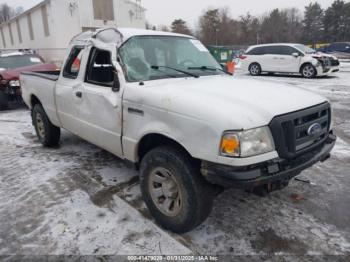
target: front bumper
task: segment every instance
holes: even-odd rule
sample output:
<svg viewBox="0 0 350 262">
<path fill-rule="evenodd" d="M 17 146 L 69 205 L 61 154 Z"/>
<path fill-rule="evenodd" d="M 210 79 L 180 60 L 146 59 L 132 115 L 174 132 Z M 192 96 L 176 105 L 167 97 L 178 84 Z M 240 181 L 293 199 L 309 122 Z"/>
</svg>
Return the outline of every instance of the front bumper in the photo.
<svg viewBox="0 0 350 262">
<path fill-rule="evenodd" d="M 248 189 L 253 189 L 257 187 L 268 185 L 273 183 L 288 184 L 289 180 L 298 175 L 304 170 L 321 161 L 322 162 L 328 159 L 333 148 L 336 142 L 336 136 L 330 133 L 329 136 L 325 141 L 325 142 L 318 147 L 296 158 L 291 160 L 277 159 L 273 160 L 253 166 L 236 168 L 231 166 L 223 165 L 202 161 L 201 172 L 206 179 L 210 182 L 225 187 L 232 187 Z"/>
<path fill-rule="evenodd" d="M 326 76 L 340 71 L 340 67 L 338 66 L 324 67 L 321 66 L 317 67 L 317 76 Z"/>
</svg>

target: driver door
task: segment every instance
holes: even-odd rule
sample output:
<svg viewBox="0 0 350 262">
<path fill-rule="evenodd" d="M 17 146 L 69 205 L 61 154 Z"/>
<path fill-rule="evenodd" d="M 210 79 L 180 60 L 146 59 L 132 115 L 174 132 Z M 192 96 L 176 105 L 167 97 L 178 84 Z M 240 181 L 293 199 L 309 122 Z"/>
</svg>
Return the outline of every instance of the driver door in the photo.
<svg viewBox="0 0 350 262">
<path fill-rule="evenodd" d="M 113 90 L 114 78 L 117 77 L 112 61 L 112 55 L 110 51 L 95 48 L 91 48 L 85 78 L 82 87 L 81 92 L 78 97 L 79 101 L 76 105 L 77 109 L 77 117 L 79 120 L 79 135 L 88 141 L 122 158 L 121 134 L 122 130 L 122 92 L 117 90 Z"/>
</svg>

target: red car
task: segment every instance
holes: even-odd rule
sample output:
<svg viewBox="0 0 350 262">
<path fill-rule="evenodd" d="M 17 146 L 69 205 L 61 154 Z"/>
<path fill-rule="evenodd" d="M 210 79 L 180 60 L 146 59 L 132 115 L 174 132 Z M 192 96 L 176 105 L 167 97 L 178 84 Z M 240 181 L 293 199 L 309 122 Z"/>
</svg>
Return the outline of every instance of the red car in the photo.
<svg viewBox="0 0 350 262">
<path fill-rule="evenodd" d="M 4 54 L 0 55 L 0 110 L 4 110 L 7 109 L 10 101 L 21 101 L 21 89 L 19 80 L 19 76 L 21 72 L 28 71 L 40 72 L 41 71 L 54 71 L 58 70 L 57 65 L 50 63 L 45 63 L 43 59 L 39 55 L 30 53 L 16 52 L 17 53 Z"/>
</svg>

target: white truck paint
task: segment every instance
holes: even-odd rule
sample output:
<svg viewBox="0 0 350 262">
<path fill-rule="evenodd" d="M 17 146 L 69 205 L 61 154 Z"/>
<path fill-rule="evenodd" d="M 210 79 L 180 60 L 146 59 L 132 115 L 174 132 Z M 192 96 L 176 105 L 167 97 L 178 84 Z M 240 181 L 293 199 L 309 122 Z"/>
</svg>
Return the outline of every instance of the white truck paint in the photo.
<svg viewBox="0 0 350 262">
<path fill-rule="evenodd" d="M 91 33 L 85 33 L 72 40 L 65 64 L 69 64 L 71 51 L 78 46 L 82 49 L 79 55 L 80 67 L 79 73 L 74 78 L 65 76 L 65 65 L 58 76 L 30 73 L 21 75 L 24 101 L 33 112 L 33 118 L 38 134 L 41 139 L 35 116 L 42 112 L 35 109 L 41 105 L 51 124 L 59 128 L 63 128 L 112 153 L 121 158 L 141 166 L 141 181 L 148 179 L 147 152 L 143 155 L 140 150 L 146 146 L 144 138 L 151 135 L 152 139 L 147 142 L 147 148 L 152 147 L 153 141 L 159 147 L 166 145 L 180 148 L 184 151 L 180 158 L 188 155 L 193 163 L 199 163 L 201 168 L 196 164 L 200 178 L 222 186 L 238 186 L 253 190 L 257 187 L 272 191 L 271 185 L 289 180 L 309 166 L 328 157 L 335 140 L 330 129 L 330 111 L 328 102 L 321 96 L 300 89 L 277 84 L 273 85 L 253 80 L 237 79 L 221 72 L 219 66 L 200 42 L 188 36 L 161 32 L 127 29 L 106 29 Z M 311 149 L 301 155 L 310 154 L 310 159 L 301 166 L 299 162 L 292 170 L 281 165 L 286 162 L 290 164 L 293 158 L 285 159 L 278 150 L 279 144 L 276 134 L 269 126 L 276 117 L 304 113 L 299 119 L 321 105 L 324 109 L 320 109 L 318 117 L 302 124 L 308 129 L 320 137 L 303 137 L 303 148 L 306 142 Z M 201 196 L 195 201 L 200 207 L 185 211 L 185 201 L 198 191 L 195 184 L 189 192 L 177 193 L 176 197 L 188 195 L 175 203 L 173 191 L 176 185 L 181 184 L 182 178 L 179 177 L 173 180 L 169 179 L 158 188 L 153 188 L 154 192 L 161 189 L 163 196 L 152 202 L 149 195 L 147 189 L 143 190 L 146 203 L 159 223 L 176 232 L 188 231 L 199 224 L 192 221 L 173 222 L 172 215 L 177 206 L 181 205 L 180 212 L 202 212 L 199 202 L 205 200 L 207 205 L 211 205 L 211 201 Z M 160 43 L 170 40 L 181 45 L 194 51 L 211 63 L 211 68 L 191 69 L 190 63 L 195 63 L 185 56 L 185 62 L 177 60 L 179 67 L 158 73 L 159 68 L 153 68 L 145 50 L 154 51 L 147 43 L 159 44 L 159 49 L 175 52 L 174 48 L 168 49 Z M 248 157 L 228 156 L 222 152 L 224 142 L 234 146 L 243 155 L 243 147 L 251 145 L 243 137 L 261 127 L 269 134 L 273 134 L 272 148 L 252 155 Z M 105 51 L 111 55 L 111 65 L 116 73 L 112 87 L 94 83 L 89 80 L 91 70 L 100 70 L 109 61 L 102 61 L 97 51 L 96 60 L 89 62 L 90 57 L 94 57 L 94 48 Z M 132 61 L 137 61 L 136 66 L 145 77 L 140 80 L 131 82 Z M 144 52 L 136 57 L 128 57 L 124 54 L 132 49 L 132 54 L 140 52 L 136 45 L 144 46 Z M 169 177 L 176 176 L 176 167 L 162 168 L 159 173 L 165 170 Z M 224 138 L 227 132 L 237 134 L 239 146 L 234 145 L 235 138 Z M 216 171 L 223 179 L 228 174 L 231 184 L 216 178 Z M 175 71 L 180 68 L 200 77 L 195 77 Z M 318 143 L 322 148 L 316 152 L 311 150 L 314 143 Z M 258 147 L 264 147 L 266 142 L 254 140 Z M 263 166 L 267 167 L 270 175 L 262 175 Z M 203 221 L 207 215 L 201 213 L 199 221 Z M 169 204 L 167 211 L 161 206 Z M 182 56 L 180 52 L 163 57 L 173 55 Z M 180 172 L 186 173 L 189 169 L 185 169 Z M 319 116 L 323 122 L 318 124 Z M 46 133 L 50 126 L 46 125 Z M 263 141 L 268 138 L 261 136 Z M 159 200 L 160 204 L 153 204 Z M 195 66 L 207 66 L 199 64 Z"/>
</svg>

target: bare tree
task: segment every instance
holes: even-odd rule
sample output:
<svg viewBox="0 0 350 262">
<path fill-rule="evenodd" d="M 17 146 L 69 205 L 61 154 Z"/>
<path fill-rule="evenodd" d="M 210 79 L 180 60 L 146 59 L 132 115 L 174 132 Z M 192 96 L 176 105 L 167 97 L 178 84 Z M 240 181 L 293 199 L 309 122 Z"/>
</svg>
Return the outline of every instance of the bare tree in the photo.
<svg viewBox="0 0 350 262">
<path fill-rule="evenodd" d="M 0 23 L 3 23 L 18 15 L 24 11 L 23 7 L 21 7 L 13 8 L 9 6 L 5 3 L 5 4 L 0 5 Z"/>
</svg>

